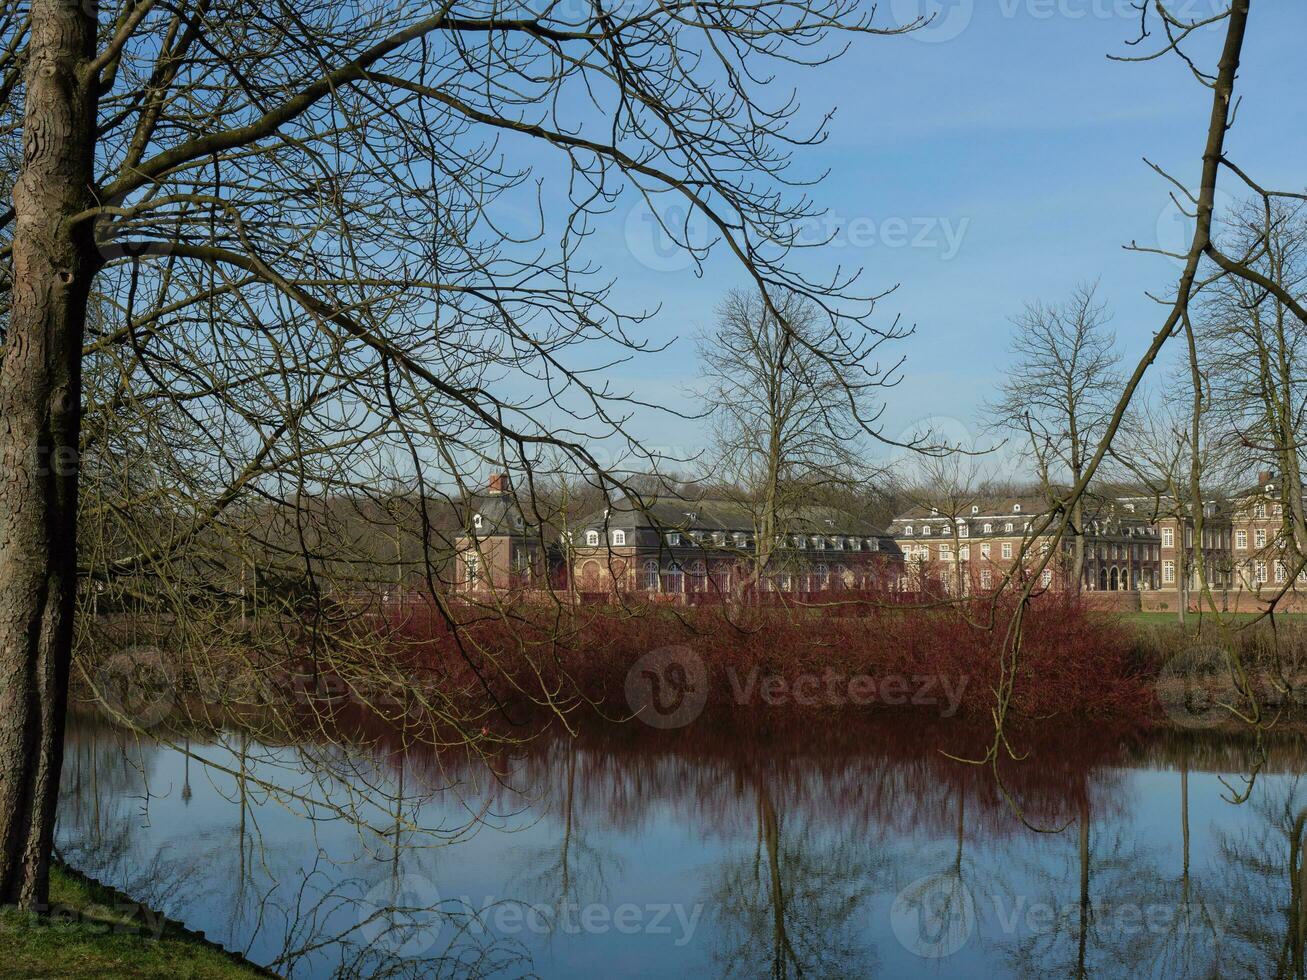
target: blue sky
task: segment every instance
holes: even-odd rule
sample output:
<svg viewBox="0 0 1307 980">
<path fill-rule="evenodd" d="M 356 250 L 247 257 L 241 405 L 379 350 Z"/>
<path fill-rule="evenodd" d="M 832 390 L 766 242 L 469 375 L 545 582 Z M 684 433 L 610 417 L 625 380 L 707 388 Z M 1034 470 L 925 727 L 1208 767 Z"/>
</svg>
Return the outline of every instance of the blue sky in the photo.
<svg viewBox="0 0 1307 980">
<path fill-rule="evenodd" d="M 1177 269 L 1169 259 L 1126 252 L 1122 245 L 1184 239 L 1184 225 L 1168 199 L 1168 185 L 1142 162 L 1145 155 L 1191 186 L 1197 179 L 1211 97 L 1174 56 L 1136 65 L 1110 61 L 1107 55 L 1140 53 L 1124 44 L 1138 31 L 1127 0 L 881 0 L 881 23 L 940 8 L 935 27 L 918 37 L 862 38 L 841 62 L 779 80 L 797 84 L 807 111 L 836 107 L 828 141 L 801 156 L 802 172 L 832 171 L 814 197 L 832 210 L 841 244 L 804 255 L 805 269 L 862 265 L 867 292 L 899 286 L 880 306 L 880 323 L 899 315 L 918 332 L 900 345 L 907 360 L 903 383 L 889 395 L 885 430 L 896 435 L 922 418 L 937 418 L 956 439 L 977 431 L 981 404 L 1002 375 L 1011 317 L 1030 299 L 1059 300 L 1081 280 L 1100 280 L 1124 354 L 1137 357 L 1160 322 L 1158 307 L 1144 294 L 1165 292 Z M 624 306 L 662 304 L 644 333 L 656 342 L 681 337 L 665 354 L 640 358 L 612 377 L 669 406 L 687 405 L 683 390 L 698 371 L 689 335 L 711 322 L 713 307 L 723 290 L 744 280 L 726 257 L 714 259 L 701 279 L 655 242 L 640 215 L 618 212 L 607 263 Z M 1253 11 L 1239 86 L 1244 102 L 1228 146 L 1234 159 L 1264 184 L 1302 190 L 1307 128 L 1302 125 L 1302 92 L 1307 90 L 1307 61 L 1300 54 L 1307 33 L 1307 5 L 1296 0 L 1263 0 Z M 702 442 L 700 423 L 648 416 L 635 423 L 636 431 L 658 447 L 690 449 Z M 1213 66 L 1223 30 L 1217 26 L 1190 46 L 1202 63 Z M 1180 12 L 1206 13 L 1217 0 L 1175 0 Z"/>
</svg>

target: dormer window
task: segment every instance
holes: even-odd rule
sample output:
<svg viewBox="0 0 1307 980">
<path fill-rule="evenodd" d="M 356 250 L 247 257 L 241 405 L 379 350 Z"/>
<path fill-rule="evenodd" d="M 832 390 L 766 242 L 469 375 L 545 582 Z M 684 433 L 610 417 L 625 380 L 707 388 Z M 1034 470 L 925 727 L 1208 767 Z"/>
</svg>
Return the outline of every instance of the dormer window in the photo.
<svg viewBox="0 0 1307 980">
<path fill-rule="evenodd" d="M 625 530 L 619 529 L 614 529 L 611 533 L 612 544 L 615 546 L 625 546 L 626 542 L 626 534 Z"/>
<path fill-rule="evenodd" d="M 735 536 L 735 546 L 742 549 L 746 547 L 748 542 L 747 535 L 743 533 L 737 533 Z"/>
<path fill-rule="evenodd" d="M 1013 513 L 1021 513 L 1021 505 L 1018 503 L 1013 505 Z"/>
<path fill-rule="evenodd" d="M 922 535 L 929 536 L 933 533 L 931 525 L 924 525 L 922 528 Z"/>
<path fill-rule="evenodd" d="M 681 543 L 681 536 L 679 532 L 671 532 L 666 535 L 666 544 L 671 547 L 678 547 Z"/>
<path fill-rule="evenodd" d="M 903 528 L 903 532 L 904 536 L 912 536 L 914 532 L 913 526 L 908 525 Z"/>
<path fill-rule="evenodd" d="M 1012 522 L 1005 522 L 1005 533 L 1010 533 L 1014 531 L 1014 526 Z"/>
<path fill-rule="evenodd" d="M 879 540 L 874 538 L 872 539 L 868 539 L 866 543 L 869 551 L 879 551 Z"/>
<path fill-rule="evenodd" d="M 979 513 L 979 509 L 978 505 L 971 505 L 971 513 L 974 515 Z"/>
<path fill-rule="evenodd" d="M 982 529 L 985 534 L 992 533 L 992 523 L 984 523 Z"/>
<path fill-rule="evenodd" d="M 480 530 L 483 526 L 483 519 L 482 515 L 478 513 L 473 515 L 473 527 Z"/>
<path fill-rule="evenodd" d="M 599 532 L 596 530 L 590 530 L 586 532 L 586 545 L 593 547 L 597 547 L 599 544 Z"/>
</svg>

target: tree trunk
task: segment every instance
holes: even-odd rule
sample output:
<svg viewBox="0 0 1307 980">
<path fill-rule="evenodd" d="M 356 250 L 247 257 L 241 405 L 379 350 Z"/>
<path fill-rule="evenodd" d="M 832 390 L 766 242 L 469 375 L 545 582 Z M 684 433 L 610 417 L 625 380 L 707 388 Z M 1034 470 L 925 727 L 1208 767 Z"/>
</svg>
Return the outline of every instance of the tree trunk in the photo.
<svg viewBox="0 0 1307 980">
<path fill-rule="evenodd" d="M 98 267 L 90 222 L 71 220 L 94 204 L 91 192 L 96 98 L 90 65 L 95 47 L 94 6 L 54 0 L 33 0 L 26 72 L 22 164 L 14 190 L 13 287 L 10 323 L 0 366 L 0 902 L 41 910 L 48 900 L 48 869 L 62 756 L 76 581 L 77 453 L 80 423 L 80 359 L 90 282 Z"/>
</svg>

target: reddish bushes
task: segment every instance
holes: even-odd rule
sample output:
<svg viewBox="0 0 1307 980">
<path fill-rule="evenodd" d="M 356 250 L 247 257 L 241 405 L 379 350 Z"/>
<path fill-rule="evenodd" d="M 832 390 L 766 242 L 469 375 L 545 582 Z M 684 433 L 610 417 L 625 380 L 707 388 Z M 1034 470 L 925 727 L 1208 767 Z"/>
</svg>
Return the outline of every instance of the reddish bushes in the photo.
<svg viewBox="0 0 1307 980">
<path fill-rule="evenodd" d="M 645 654 L 663 647 L 682 646 L 693 652 L 678 655 L 704 667 L 709 708 L 791 709 L 901 705 L 949 716 L 957 712 L 987 712 L 994 702 L 1013 606 L 976 601 L 967 608 L 917 608 L 877 604 L 840 608 L 840 616 L 820 608 L 760 609 L 587 606 L 568 610 L 544 606 L 516 606 L 506 615 L 468 608 L 459 612 L 457 630 L 432 611 L 420 611 L 384 625 L 389 646 L 405 671 L 459 697 L 499 699 L 506 703 L 539 701 L 543 690 L 562 700 L 592 700 L 610 714 L 629 714 L 625 691 L 628 670 Z M 1025 614 L 1012 705 L 1018 716 L 1062 714 L 1143 718 L 1153 706 L 1148 678 L 1131 657 L 1129 640 L 1109 618 L 1090 615 L 1072 601 L 1045 595 L 1034 601 Z"/>
</svg>

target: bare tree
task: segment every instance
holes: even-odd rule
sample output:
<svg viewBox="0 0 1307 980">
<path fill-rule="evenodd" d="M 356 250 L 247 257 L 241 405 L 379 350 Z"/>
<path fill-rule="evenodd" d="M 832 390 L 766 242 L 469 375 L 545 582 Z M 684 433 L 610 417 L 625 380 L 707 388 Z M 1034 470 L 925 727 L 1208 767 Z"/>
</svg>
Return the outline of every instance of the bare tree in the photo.
<svg viewBox="0 0 1307 980">
<path fill-rule="evenodd" d="M 1209 410 L 1194 416 L 1190 375 L 1185 369 L 1163 383 L 1140 408 L 1132 413 L 1112 449 L 1113 461 L 1130 485 L 1141 489 L 1151 500 L 1151 520 L 1175 519 L 1179 536 L 1175 548 L 1178 622 L 1185 624 L 1190 595 L 1190 581 L 1195 581 L 1201 598 L 1215 611 L 1217 607 L 1210 591 L 1213 578 L 1226 572 L 1226 568 L 1209 568 L 1203 545 L 1210 505 L 1227 495 L 1237 477 L 1237 468 L 1225 446 L 1217 417 Z M 1186 544 L 1186 528 L 1193 528 L 1193 545 Z"/>
<path fill-rule="evenodd" d="M 814 494 L 854 490 L 867 482 L 873 472 L 866 461 L 867 445 L 879 437 L 877 423 L 883 407 L 876 396 L 895 383 L 900 360 L 886 368 L 873 359 L 883 344 L 907 335 L 894 324 L 884 331 L 859 326 L 854 332 L 803 295 L 790 291 L 773 298 L 737 288 L 726 295 L 718 307 L 716 325 L 696 339 L 704 383 L 697 393 L 711 422 L 714 474 L 738 487 L 752 513 L 755 538 L 748 586 L 764 576 L 798 508 L 813 501 Z"/>
<path fill-rule="evenodd" d="M 1248 201 L 1225 220 L 1220 246 L 1236 257 L 1253 277 L 1231 274 L 1219 276 L 1203 293 L 1197 318 L 1197 362 L 1210 394 L 1208 407 L 1220 420 L 1225 435 L 1221 449 L 1227 458 L 1240 462 L 1247 471 L 1266 468 L 1276 472 L 1284 490 L 1284 542 L 1290 549 L 1289 563 L 1300 569 L 1307 552 L 1307 516 L 1304 512 L 1304 469 L 1307 465 L 1307 324 L 1289 305 L 1307 301 L 1307 207 L 1307 197 Z"/>
<path fill-rule="evenodd" d="M 1097 284 L 1082 284 L 1061 304 L 1032 303 L 1015 319 L 1007 375 L 999 398 L 989 408 L 997 423 L 1028 446 L 1042 486 L 1053 508 L 1067 506 L 1073 551 L 1071 581 L 1077 590 L 1081 585 L 1085 560 L 1083 500 L 1065 496 L 1059 485 L 1080 485 L 1095 447 L 1104 436 L 1121 382 L 1114 336 L 1107 327 L 1110 318 L 1105 304 L 1097 298 Z"/>
<path fill-rule="evenodd" d="M 429 549 L 426 494 L 466 490 L 462 475 L 508 457 L 524 472 L 551 446 L 597 474 L 604 470 L 588 448 L 596 438 L 622 438 L 635 397 L 595 382 L 597 366 L 572 364 L 568 351 L 591 341 L 627 356 L 646 347 L 631 330 L 641 317 L 616 310 L 589 243 L 594 223 L 622 200 L 675 198 L 714 229 L 710 243 L 687 240 L 687 225 L 663 221 L 663 231 L 700 261 L 720 241 L 761 291 L 800 293 L 848 329 L 869 312 L 846 278 L 814 282 L 791 270 L 787 257 L 812 209 L 805 192 L 787 193 L 793 148 L 824 136 L 796 130 L 792 94 L 768 92 L 764 62 L 822 64 L 843 49 L 832 33 L 875 31 L 854 0 L 674 4 L 501 6 L 430 0 L 413 4 L 208 0 L 90 4 L 35 0 L 0 3 L 0 143 L 11 158 L 22 150 L 10 208 L 0 214 L 3 349 L 0 365 L 0 848 L 0 902 L 44 903 L 79 579 L 150 581 L 157 596 L 180 602 L 191 575 L 227 576 L 250 563 L 250 538 L 268 530 L 268 508 L 284 519 L 258 550 L 293 568 L 307 595 L 319 596 L 341 537 L 326 508 L 305 515 L 303 500 L 357 493 L 398 458 L 418 499 L 416 545 Z M 169 519 L 128 522 L 98 569 L 77 561 L 79 473 L 128 477 L 88 488 L 110 513 L 125 513 L 111 486 L 128 485 Z M 147 480 L 117 463 L 144 459 Z M 429 562 L 421 575 L 436 592 Z"/>
</svg>

